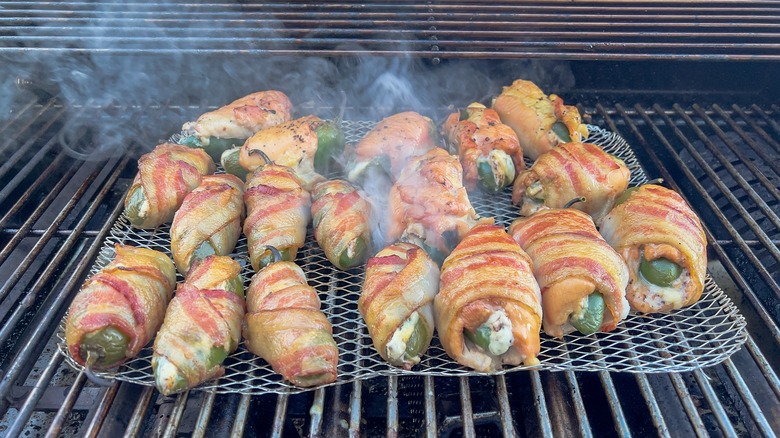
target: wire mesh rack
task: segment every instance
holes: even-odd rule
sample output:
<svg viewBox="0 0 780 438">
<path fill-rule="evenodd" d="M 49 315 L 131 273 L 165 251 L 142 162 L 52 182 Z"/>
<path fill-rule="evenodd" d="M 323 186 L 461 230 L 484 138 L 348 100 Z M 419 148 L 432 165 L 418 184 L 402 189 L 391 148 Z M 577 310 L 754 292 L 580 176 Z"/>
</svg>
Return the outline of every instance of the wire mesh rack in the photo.
<svg viewBox="0 0 780 438">
<path fill-rule="evenodd" d="M 746 340 L 746 323 L 734 305 L 708 274 L 701 300 L 692 306 L 665 314 L 631 314 L 614 331 L 586 336 L 575 333 L 558 340 L 542 333 L 539 365 L 506 367 L 489 375 L 533 369 L 560 371 L 613 371 L 639 373 L 683 372 L 720 363 L 739 349 Z M 296 261 L 303 269 L 311 286 L 317 290 L 325 314 L 333 326 L 334 337 L 339 349 L 338 379 L 326 387 L 386 375 L 466 376 L 485 375 L 460 365 L 448 357 L 436 335 L 421 362 L 410 371 L 388 365 L 375 350 L 357 306 L 364 278 L 363 266 L 344 272 L 333 267 L 317 244 L 310 228 L 306 242 Z M 224 360 L 225 375 L 217 380 L 205 383 L 197 388 L 218 393 L 262 394 L 267 393 L 297 393 L 314 389 L 294 387 L 276 374 L 268 363 L 248 352 L 242 342 L 237 351 Z M 126 244 L 154 249 L 170 255 L 170 227 L 166 224 L 154 230 L 133 230 L 124 213 L 113 226 L 91 270 L 92 276 L 114 259 L 114 244 Z M 647 178 L 629 145 L 620 136 L 596 126 L 589 126 L 590 133 L 587 141 L 622 159 L 631 171 L 630 186 L 646 182 Z M 470 195 L 475 210 L 483 217 L 494 217 L 496 224 L 507 226 L 520 214 L 511 202 L 511 187 L 503 192 L 492 196 L 478 191 Z M 100 377 L 151 386 L 155 384 L 151 364 L 152 350 L 149 345 L 135 357 L 116 370 L 95 373 Z M 232 256 L 242 265 L 242 277 L 247 287 L 253 273 L 249 260 L 246 238 L 242 236 Z M 372 121 L 343 121 L 342 125 L 348 142 L 360 139 L 376 123 Z M 64 317 L 58 331 L 58 345 L 70 367 L 82 369 L 69 355 L 64 336 Z"/>
</svg>

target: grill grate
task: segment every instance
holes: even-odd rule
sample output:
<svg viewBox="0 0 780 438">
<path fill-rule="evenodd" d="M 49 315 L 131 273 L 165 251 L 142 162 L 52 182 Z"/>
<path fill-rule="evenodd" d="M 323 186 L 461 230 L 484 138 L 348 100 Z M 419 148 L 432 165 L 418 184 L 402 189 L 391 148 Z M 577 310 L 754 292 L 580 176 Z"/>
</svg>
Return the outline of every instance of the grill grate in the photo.
<svg viewBox="0 0 780 438">
<path fill-rule="evenodd" d="M 777 323 L 777 282 L 769 243 L 777 242 L 776 231 L 750 197 L 736 194 L 743 188 L 733 181 L 715 184 L 708 172 L 731 174 L 704 145 L 691 147 L 703 157 L 702 163 L 683 159 L 683 152 L 701 138 L 690 121 L 728 158 L 732 145 L 745 155 L 758 147 L 771 158 L 778 156 L 776 139 L 780 134 L 779 106 L 715 106 L 692 106 L 615 104 L 586 107 L 594 123 L 626 137 L 649 176 L 661 176 L 688 199 L 704 220 L 712 254 L 709 272 L 745 316 L 749 333 L 745 346 L 722 364 L 680 373 L 650 374 L 527 371 L 489 377 L 396 376 L 362 380 L 301 394 L 240 395 L 195 391 L 175 397 L 163 397 L 151 388 L 117 381 L 107 388 L 98 386 L 71 370 L 56 347 L 56 324 L 93 263 L 121 210 L 121 199 L 136 171 L 131 155 L 88 162 L 73 159 L 62 151 L 57 140 L 65 108 L 52 104 L 23 103 L 1 126 L 0 163 L 0 180 L 4 189 L 19 174 L 24 174 L 0 198 L 0 251 L 8 254 L 0 264 L 1 287 L 6 291 L 0 300 L 2 377 L 0 381 L 0 431 L 9 437 L 25 431 L 32 436 L 60 431 L 80 436 L 161 435 L 225 436 L 234 431 L 249 436 L 345 435 L 370 436 L 385 434 L 439 436 L 544 436 L 579 434 L 584 436 L 641 435 L 677 436 L 710 435 L 769 436 L 780 433 L 780 384 L 777 374 L 780 345 Z M 179 108 L 149 107 L 150 116 L 164 121 L 169 126 L 186 119 Z M 762 187 L 753 170 L 733 164 L 752 189 Z M 771 181 L 779 176 L 772 167 L 757 160 L 754 167 Z M 778 202 L 770 192 L 759 197 L 776 213 Z M 53 206 L 39 202 L 53 189 L 59 190 Z M 60 187 L 58 182 L 72 166 L 77 169 L 70 182 Z M 88 132 L 71 140 L 85 146 L 93 141 Z M 41 247 L 36 257 L 24 260 L 36 243 Z M 75 195 L 80 197 L 67 213 L 63 209 Z M 709 120 L 729 137 L 723 142 Z M 86 117 L 103 108 L 83 108 Z M 197 115 L 204 110 L 192 107 L 187 110 Z"/>
<path fill-rule="evenodd" d="M 568 335 L 563 341 L 543 335 L 539 358 L 541 365 L 533 369 L 566 371 L 678 372 L 718 364 L 739 349 L 745 339 L 744 321 L 720 288 L 708 277 L 702 299 L 695 306 L 665 315 L 631 315 L 613 332 L 589 336 Z M 434 376 L 475 376 L 480 374 L 459 365 L 448 357 L 436 336 L 420 364 L 411 373 L 388 365 L 375 351 L 363 320 L 357 309 L 364 277 L 362 268 L 343 273 L 334 269 L 316 243 L 310 228 L 306 243 L 296 261 L 305 271 L 310 285 L 318 291 L 324 312 L 333 326 L 334 337 L 339 348 L 339 376 L 334 385 L 384 375 L 420 374 Z M 306 391 L 283 381 L 266 362 L 247 352 L 242 343 L 238 351 L 225 362 L 225 375 L 216 382 L 203 385 L 202 389 L 222 393 L 264 394 L 268 392 L 293 393 Z M 170 254 L 170 227 L 166 225 L 152 231 L 134 230 L 124 215 L 114 226 L 91 272 L 95 274 L 114 258 L 114 244 L 127 244 L 149 248 Z M 590 135 L 587 140 L 622 159 L 632 172 L 631 184 L 636 185 L 648 181 L 629 145 L 619 136 L 594 126 L 589 126 Z M 507 226 L 517 217 L 517 210 L 511 203 L 511 187 L 498 196 L 472 195 L 474 208 L 481 217 L 495 217 L 496 223 Z M 115 372 L 98 373 L 99 376 L 150 386 L 154 385 L 151 364 L 152 348 L 145 348 L 137 357 Z M 373 126 L 373 122 L 343 121 L 347 142 L 358 142 Z M 243 266 L 242 274 L 247 288 L 252 274 L 245 238 L 239 240 L 234 256 Z M 74 369 L 82 369 L 69 357 L 64 335 L 64 317 L 58 334 L 60 351 Z M 496 374 L 531 369 L 524 365 L 503 370 Z"/>
<path fill-rule="evenodd" d="M 780 5 L 775 1 L 749 2 L 652 1 L 640 2 L 612 1 L 564 2 L 518 1 L 500 5 L 482 1 L 388 2 L 345 2 L 317 5 L 296 2 L 254 4 L 170 2 L 120 3 L 105 0 L 96 2 L 0 2 L 0 51 L 120 54 L 125 53 L 298 55 L 302 53 L 326 56 L 369 54 L 422 56 L 433 59 L 466 58 L 642 59 L 779 60 L 778 31 Z"/>
</svg>

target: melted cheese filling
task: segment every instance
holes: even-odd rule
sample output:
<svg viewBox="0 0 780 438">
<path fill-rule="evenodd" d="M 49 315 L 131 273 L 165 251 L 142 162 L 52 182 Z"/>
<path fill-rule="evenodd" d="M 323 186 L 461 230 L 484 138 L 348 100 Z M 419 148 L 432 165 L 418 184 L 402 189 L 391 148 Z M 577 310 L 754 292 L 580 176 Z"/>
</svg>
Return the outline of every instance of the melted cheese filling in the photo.
<svg viewBox="0 0 780 438">
<path fill-rule="evenodd" d="M 514 343 L 514 338 L 512 332 L 512 323 L 503 308 L 492 313 L 485 324 L 491 327 L 489 350 L 491 354 L 498 356 L 506 352 Z"/>
<path fill-rule="evenodd" d="M 419 320 L 419 316 L 418 312 L 414 312 L 410 316 L 395 332 L 386 346 L 387 357 L 392 360 L 402 360 L 406 350 L 407 343 L 413 332 L 416 325 Z"/>
</svg>

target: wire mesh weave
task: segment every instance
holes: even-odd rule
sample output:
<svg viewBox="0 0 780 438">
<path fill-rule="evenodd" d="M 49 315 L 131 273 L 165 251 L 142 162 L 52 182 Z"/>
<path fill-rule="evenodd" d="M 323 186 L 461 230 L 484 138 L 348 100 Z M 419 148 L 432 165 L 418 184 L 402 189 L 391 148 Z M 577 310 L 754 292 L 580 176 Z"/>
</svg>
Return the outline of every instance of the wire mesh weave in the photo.
<svg viewBox="0 0 780 438">
<path fill-rule="evenodd" d="M 708 275 L 702 298 L 693 306 L 666 314 L 648 315 L 631 314 L 612 332 L 585 336 L 575 333 L 558 340 L 542 333 L 541 340 L 540 365 L 507 367 L 491 374 L 501 374 L 528 369 L 580 371 L 663 372 L 681 372 L 717 364 L 736 352 L 746 340 L 745 321 L 731 301 Z M 344 272 L 335 269 L 318 246 L 310 228 L 306 242 L 296 261 L 306 273 L 310 285 L 318 291 L 323 310 L 331 323 L 339 351 L 338 378 L 331 386 L 382 375 L 468 376 L 485 374 L 461 366 L 448 357 L 436 335 L 420 364 L 408 371 L 388 365 L 375 350 L 357 306 L 364 277 L 363 267 Z M 197 387 L 219 393 L 295 393 L 311 390 L 298 388 L 281 379 L 264 360 L 247 351 L 242 343 L 236 352 L 225 360 L 225 376 Z M 153 231 L 132 229 L 124 213 L 114 225 L 91 271 L 94 275 L 114 258 L 114 244 L 119 243 L 155 249 L 170 255 L 169 225 L 165 225 Z M 628 144 L 620 136 L 595 126 L 590 126 L 588 141 L 623 159 L 631 171 L 631 186 L 648 181 Z M 508 226 L 519 214 L 511 202 L 511 187 L 499 195 L 471 194 L 472 205 L 481 216 L 493 216 L 497 224 Z M 148 346 L 117 370 L 95 373 L 101 377 L 151 386 L 154 382 L 151 365 L 152 349 Z M 246 238 L 242 236 L 232 256 L 242 265 L 242 276 L 247 287 L 253 272 L 249 261 Z M 343 121 L 342 125 L 348 141 L 357 141 L 375 124 L 370 121 Z M 60 348 L 72 368 L 81 369 L 70 356 L 64 338 L 64 318 L 58 332 Z"/>
</svg>

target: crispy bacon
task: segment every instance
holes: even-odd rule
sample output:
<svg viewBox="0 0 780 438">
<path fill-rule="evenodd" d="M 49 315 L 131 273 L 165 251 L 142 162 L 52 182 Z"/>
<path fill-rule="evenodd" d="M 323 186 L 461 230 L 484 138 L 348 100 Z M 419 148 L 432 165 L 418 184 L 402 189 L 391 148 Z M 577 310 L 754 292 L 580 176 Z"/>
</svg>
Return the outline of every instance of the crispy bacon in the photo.
<svg viewBox="0 0 780 438">
<path fill-rule="evenodd" d="M 532 272 L 531 261 L 527 255 L 502 227 L 488 223 L 482 223 L 472 228 L 442 264 L 440 291 L 434 301 L 434 308 L 437 332 L 447 354 L 461 364 L 483 372 L 499 370 L 503 364 L 517 365 L 523 363 L 530 365 L 538 363 L 537 356 L 540 350 L 540 330 L 542 314 L 540 291 Z M 512 323 L 513 344 L 505 354 L 495 356 L 466 342 L 464 336 L 464 329 L 472 330 L 484 323 L 491 314 L 503 308 Z"/>
<path fill-rule="evenodd" d="M 586 197 L 585 201 L 576 203 L 573 207 L 590 214 L 598 225 L 614 204 L 616 199 L 628 186 L 630 171 L 622 160 L 608 154 L 599 147 L 588 143 L 564 143 L 544 154 L 527 170 L 521 173 L 515 180 L 512 197 L 513 203 L 520 206 L 521 215 L 528 216 L 542 208 L 561 208 L 568 202 L 580 196 Z M 528 194 L 534 184 L 541 185 L 540 195 L 544 200 L 537 200 Z"/>
<path fill-rule="evenodd" d="M 354 248 L 358 239 L 362 239 L 366 255 L 371 245 L 370 219 L 371 207 L 364 195 L 348 182 L 341 180 L 332 180 L 317 184 L 312 191 L 312 202 L 311 211 L 315 238 L 329 260 L 340 269 L 346 269 L 353 266 L 346 266 L 342 264 L 345 260 L 341 255 L 349 255 L 350 247 Z"/>
<path fill-rule="evenodd" d="M 244 199 L 247 210 L 247 217 L 244 224 L 244 233 L 247 237 L 248 249 L 253 267 L 256 271 L 260 269 L 260 260 L 266 252 L 266 246 L 273 246 L 280 250 L 289 249 L 290 257 L 294 259 L 298 249 L 304 245 L 310 214 L 311 198 L 308 192 L 304 190 L 298 178 L 290 168 L 277 165 L 266 165 L 255 172 L 248 178 L 245 188 Z"/>
<path fill-rule="evenodd" d="M 247 311 L 244 335 L 248 350 L 269 362 L 275 371 L 296 386 L 314 386 L 334 382 L 337 376 L 338 350 L 332 336 L 332 327 L 320 309 L 320 301 L 315 290 L 308 286 L 304 272 L 292 262 L 274 262 L 255 274 L 247 293 Z"/>
<path fill-rule="evenodd" d="M 605 314 L 601 329 L 605 332 L 614 330 L 619 322 L 627 316 L 629 309 L 625 296 L 625 290 L 628 283 L 628 269 L 620 257 L 599 234 L 591 218 L 578 209 L 544 209 L 526 218 L 519 218 L 512 223 L 509 230 L 513 237 L 532 259 L 536 278 L 541 289 L 544 312 L 544 331 L 551 336 L 560 337 L 574 330 L 568 321 L 573 309 L 586 297 L 597 290 L 603 297 L 610 315 Z M 559 297 L 557 284 L 570 279 L 582 280 L 576 289 L 565 292 L 563 297 Z M 555 288 L 554 299 L 545 295 Z"/>
<path fill-rule="evenodd" d="M 164 322 L 155 339 L 152 363 L 154 369 L 161 358 L 165 358 L 169 364 L 175 367 L 178 375 L 186 380 L 189 388 L 225 374 L 221 363 L 213 363 L 211 357 L 213 349 L 220 349 L 228 354 L 237 348 L 241 335 L 241 323 L 244 313 L 243 286 L 238 293 L 230 290 L 236 278 L 240 279 L 240 265 L 229 257 L 223 256 L 210 256 L 194 264 L 185 282 L 179 285 L 166 313 Z"/>
<path fill-rule="evenodd" d="M 145 197 L 146 207 L 141 223 L 134 224 L 139 228 L 154 228 L 173 219 L 175 213 L 188 193 L 200 184 L 202 176 L 213 173 L 215 169 L 213 161 L 203 150 L 167 143 L 160 144 L 151 152 L 142 156 L 138 162 L 139 170 L 129 190 L 125 203 L 126 207 L 131 196 L 136 189 L 142 190 Z"/>
<path fill-rule="evenodd" d="M 235 247 L 241 232 L 241 222 L 244 216 L 243 191 L 244 183 L 234 175 L 223 174 L 204 177 L 200 185 L 185 198 L 180 209 L 176 212 L 171 228 L 171 248 L 174 260 L 180 273 L 186 274 L 193 262 L 195 251 L 206 241 L 217 255 L 229 255 Z"/>
<path fill-rule="evenodd" d="M 227 139 L 245 139 L 262 129 L 280 124 L 289 121 L 292 105 L 288 97 L 280 91 L 271 90 L 253 93 L 211 112 L 204 113 L 195 122 L 188 122 L 183 125 L 182 130 L 193 133 L 202 139 L 213 137 Z"/>
<path fill-rule="evenodd" d="M 441 148 L 435 148 L 423 155 L 413 158 L 400 174 L 389 195 L 389 205 L 391 220 L 388 239 L 392 241 L 404 235 L 417 237 L 427 246 L 446 256 L 469 229 L 476 224 L 477 215 L 469 200 L 466 190 L 462 183 L 462 169 L 457 157 L 451 155 Z M 446 233 L 452 234 L 452 238 L 445 236 Z"/>
<path fill-rule="evenodd" d="M 134 357 L 153 337 L 162 323 L 166 307 L 172 295 L 175 282 L 175 268 L 172 261 L 164 254 L 149 249 L 115 245 L 116 257 L 98 273 L 85 282 L 70 307 L 66 323 L 66 340 L 70 353 L 77 362 L 83 365 L 86 360 L 79 347 L 84 336 L 88 333 L 113 326 L 130 338 L 125 359 Z M 106 366 L 108 368 L 119 366 L 120 362 Z"/>
<path fill-rule="evenodd" d="M 435 262 L 419 247 L 410 243 L 396 242 L 384 248 L 368 261 L 363 288 L 358 303 L 358 308 L 365 321 L 374 346 L 381 357 L 395 365 L 410 369 L 414 363 L 401 360 L 392 360 L 387 357 L 387 345 L 393 334 L 416 311 L 427 326 L 427 340 L 418 355 L 422 356 L 428 348 L 434 332 L 433 300 L 439 286 L 439 269 Z"/>
<path fill-rule="evenodd" d="M 629 267 L 630 281 L 627 291 L 627 298 L 632 307 L 643 313 L 666 312 L 691 305 L 699 300 L 703 291 L 707 265 L 706 238 L 699 218 L 681 196 L 672 190 L 656 185 L 648 184 L 639 187 L 627 200 L 614 208 L 602 221 L 601 232 L 604 237 L 624 258 Z M 638 267 L 643 253 L 647 261 L 664 257 L 678 264 L 684 270 L 677 281 L 670 287 L 678 292 L 675 300 L 669 299 L 650 287 L 639 278 Z"/>
</svg>

